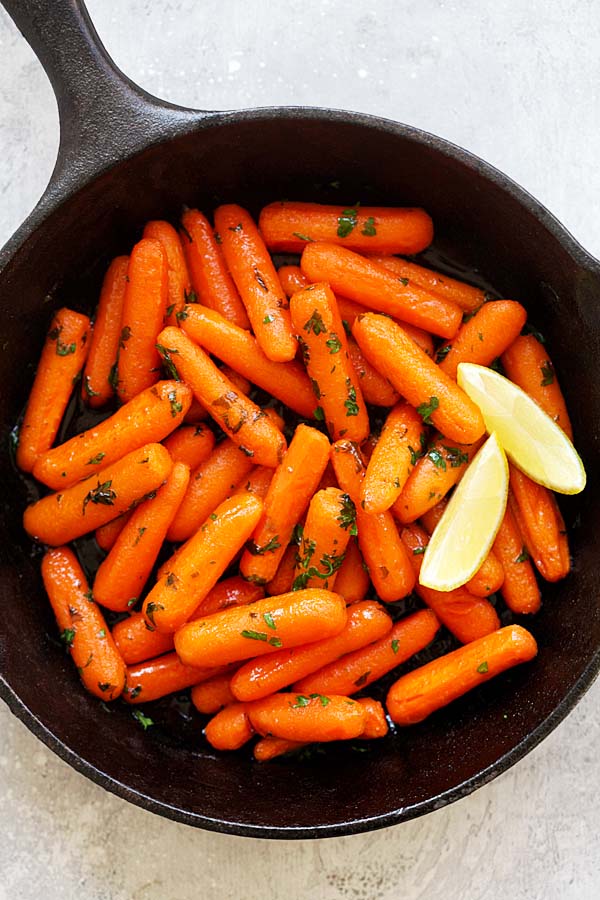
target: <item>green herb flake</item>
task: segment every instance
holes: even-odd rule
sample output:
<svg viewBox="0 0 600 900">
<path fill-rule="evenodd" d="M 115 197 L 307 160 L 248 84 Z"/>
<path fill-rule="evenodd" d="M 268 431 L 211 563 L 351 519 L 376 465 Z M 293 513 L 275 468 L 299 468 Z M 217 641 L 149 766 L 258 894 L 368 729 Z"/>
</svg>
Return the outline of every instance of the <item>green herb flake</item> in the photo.
<svg viewBox="0 0 600 900">
<path fill-rule="evenodd" d="M 330 354 L 336 354 L 342 349 L 342 345 L 337 335 L 333 334 L 332 333 L 332 337 L 326 341 L 326 346 L 328 347 Z"/>
<path fill-rule="evenodd" d="M 341 215 L 338 218 L 337 237 L 344 238 L 349 236 L 358 223 L 358 208 L 350 208 L 342 211 Z M 357 203 L 355 207 L 359 207 Z"/>
<path fill-rule="evenodd" d="M 314 410 L 313 415 L 316 421 L 323 421 L 325 420 L 325 416 L 323 408 L 319 406 Z"/>
<path fill-rule="evenodd" d="M 146 527 L 139 527 L 138 529 L 138 533 L 134 542 L 133 546 L 137 546 L 147 529 Z"/>
<path fill-rule="evenodd" d="M 310 699 L 319 699 L 321 706 L 326 707 L 330 702 L 330 698 L 324 695 L 317 693 L 312 693 L 309 695 Z"/>
<path fill-rule="evenodd" d="M 170 317 L 172 315 L 175 308 L 175 303 L 169 305 L 166 309 L 166 317 Z"/>
<path fill-rule="evenodd" d="M 370 670 L 366 670 L 353 684 L 357 687 L 361 687 L 365 685 L 371 672 Z"/>
<path fill-rule="evenodd" d="M 185 309 L 185 306 L 183 310 L 177 312 L 175 316 L 178 322 L 179 321 L 183 321 L 187 319 L 189 314 L 188 313 L 186 307 Z"/>
<path fill-rule="evenodd" d="M 182 412 L 183 406 L 181 402 L 177 400 L 177 393 L 173 390 L 168 393 L 168 397 L 170 405 L 171 410 L 171 414 L 174 419 L 178 414 Z"/>
<path fill-rule="evenodd" d="M 361 232 L 363 236 L 371 237 L 376 235 L 377 233 L 375 226 L 375 219 L 371 216 L 367 218 L 367 219 Z"/>
<path fill-rule="evenodd" d="M 145 615 L 147 619 L 155 626 L 155 621 L 154 616 L 156 611 L 161 610 L 165 608 L 163 604 L 152 601 L 146 607 Z"/>
<path fill-rule="evenodd" d="M 160 344 L 156 344 L 155 346 L 163 360 L 163 365 L 170 378 L 176 381 L 181 381 L 181 379 L 171 356 L 178 354 L 178 350 L 175 348 L 168 348 Z"/>
<path fill-rule="evenodd" d="M 270 315 L 266 315 L 263 320 L 263 324 L 267 325 L 272 323 L 273 319 Z"/>
<path fill-rule="evenodd" d="M 272 646 L 278 648 L 282 648 L 283 644 L 281 639 L 277 637 L 273 637 L 269 638 L 268 643 Z"/>
<path fill-rule="evenodd" d="M 272 536 L 264 546 L 260 546 L 253 542 L 248 542 L 247 548 L 251 555 L 256 556 L 261 556 L 265 554 L 274 552 L 281 547 L 279 540 L 279 535 Z"/>
<path fill-rule="evenodd" d="M 312 330 L 316 337 L 321 333 L 325 333 L 327 330 L 323 322 L 321 314 L 315 309 L 311 316 L 303 326 L 303 330 L 310 334 Z"/>
<path fill-rule="evenodd" d="M 421 416 L 424 424 L 428 425 L 432 425 L 431 415 L 439 408 L 439 399 L 435 396 L 431 396 L 428 403 L 426 402 L 419 405 L 416 409 L 417 413 Z"/>
<path fill-rule="evenodd" d="M 356 391 L 351 381 L 350 376 L 346 380 L 346 386 L 348 390 L 348 397 L 344 402 L 344 406 L 346 409 L 346 416 L 357 416 L 360 411 L 357 401 Z"/>
<path fill-rule="evenodd" d="M 310 379 L 313 391 L 317 399 L 321 399 L 321 394 L 320 387 L 318 383 L 315 379 L 312 378 Z"/>
<path fill-rule="evenodd" d="M 198 297 L 196 293 L 193 289 L 188 290 L 184 289 L 184 299 L 186 304 L 198 304 Z"/>
<path fill-rule="evenodd" d="M 133 598 L 132 598 L 128 601 L 127 606 L 129 608 L 131 608 L 137 604 L 138 599 L 139 598 L 135 597 Z"/>
<path fill-rule="evenodd" d="M 297 708 L 302 708 L 307 707 L 310 703 L 310 698 L 306 696 L 302 695 L 296 695 L 295 703 L 290 705 L 292 709 Z"/>
<path fill-rule="evenodd" d="M 67 628 L 62 631 L 60 635 L 60 640 L 64 643 L 67 648 L 71 648 L 76 632 L 75 628 Z"/>
<path fill-rule="evenodd" d="M 523 546 L 521 552 L 514 561 L 516 563 L 523 563 L 529 559 L 529 554 L 525 546 Z"/>
<path fill-rule="evenodd" d="M 116 492 L 111 489 L 112 479 L 101 484 L 100 482 L 95 488 L 88 492 L 83 501 L 83 513 L 85 516 L 86 507 L 90 502 L 96 505 L 114 505 L 114 501 L 117 497 Z"/>
<path fill-rule="evenodd" d="M 101 639 L 106 637 L 106 631 L 103 627 L 102 629 L 100 629 L 97 636 Z"/>
<path fill-rule="evenodd" d="M 399 647 L 399 640 L 394 638 L 391 642 L 391 647 L 392 651 L 395 655 L 398 653 Z"/>
<path fill-rule="evenodd" d="M 250 630 L 242 630 L 240 633 L 243 638 L 265 642 L 269 641 L 267 633 Z"/>
<path fill-rule="evenodd" d="M 150 726 L 155 724 L 153 720 L 149 717 L 144 714 L 141 710 L 133 710 L 132 715 L 143 728 L 145 732 Z"/>
<path fill-rule="evenodd" d="M 64 344 L 57 340 L 56 347 L 56 354 L 62 357 L 64 357 L 75 353 L 76 349 L 76 343 Z"/>
<path fill-rule="evenodd" d="M 415 556 L 424 554 L 426 550 L 426 547 L 415 547 L 412 552 Z"/>
<path fill-rule="evenodd" d="M 480 674 L 484 674 L 488 673 L 489 669 L 487 661 L 483 661 L 477 668 L 477 672 Z"/>
<path fill-rule="evenodd" d="M 84 379 L 84 387 L 86 394 L 88 398 L 95 396 L 99 396 L 99 392 L 97 392 L 91 387 L 90 380 L 90 376 L 86 375 Z"/>
<path fill-rule="evenodd" d="M 446 345 L 441 347 L 437 351 L 435 357 L 435 362 L 439 364 L 444 360 L 450 351 L 452 346 L 450 343 Z"/>
<path fill-rule="evenodd" d="M 348 530 L 351 536 L 357 536 L 356 513 L 355 504 L 347 493 L 343 493 L 341 499 L 340 514 L 336 517 L 336 521 L 339 522 L 341 529 Z"/>
<path fill-rule="evenodd" d="M 469 463 L 469 457 L 467 453 L 455 447 L 450 447 L 443 445 L 446 452 L 447 461 L 450 462 L 451 468 L 459 468 L 463 465 Z"/>
<path fill-rule="evenodd" d="M 299 239 L 300 240 L 307 242 L 314 242 L 314 239 L 307 235 L 296 232 L 293 232 L 293 236 Z"/>
<path fill-rule="evenodd" d="M 542 379 L 540 383 L 541 386 L 546 386 L 550 385 L 554 383 L 554 372 L 552 364 L 550 360 L 546 360 L 540 368 L 542 375 Z"/>
<path fill-rule="evenodd" d="M 104 458 L 106 454 L 103 452 L 99 452 L 97 455 L 91 458 L 87 461 L 86 465 L 96 465 L 100 463 Z"/>
<path fill-rule="evenodd" d="M 112 687 L 112 684 L 109 682 L 104 683 L 100 682 L 98 682 L 98 686 L 101 692 L 105 692 L 109 691 Z"/>
<path fill-rule="evenodd" d="M 116 361 L 111 367 L 107 380 L 109 384 L 113 391 L 117 391 L 119 382 L 118 375 L 118 366 Z"/>
<path fill-rule="evenodd" d="M 415 451 L 413 447 L 409 445 L 408 449 L 410 454 L 410 462 L 411 466 L 415 466 L 418 460 L 423 454 L 420 452 Z"/>
<path fill-rule="evenodd" d="M 434 447 L 428 451 L 427 456 L 433 463 L 435 467 L 440 469 L 442 471 L 447 471 L 447 466 L 446 461 L 443 454 L 439 450 Z"/>
<path fill-rule="evenodd" d="M 268 612 L 263 614 L 263 618 L 267 626 L 272 630 L 276 630 L 276 626 L 275 622 L 271 613 Z"/>
<path fill-rule="evenodd" d="M 398 280 L 401 283 L 405 286 L 408 286 L 409 284 L 409 279 L 405 277 L 399 277 Z"/>
</svg>

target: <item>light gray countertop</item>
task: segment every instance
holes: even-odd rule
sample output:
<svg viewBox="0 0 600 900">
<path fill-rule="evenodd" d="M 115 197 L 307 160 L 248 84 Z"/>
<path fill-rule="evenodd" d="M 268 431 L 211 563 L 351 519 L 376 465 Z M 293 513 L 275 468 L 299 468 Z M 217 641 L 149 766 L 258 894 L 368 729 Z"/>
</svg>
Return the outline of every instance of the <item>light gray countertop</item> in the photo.
<svg viewBox="0 0 600 900">
<path fill-rule="evenodd" d="M 127 74 L 149 91 L 179 104 L 214 109 L 280 104 L 305 104 L 361 110 L 411 123 L 463 145 L 502 169 L 548 206 L 588 250 L 600 257 L 600 15 L 595 0 L 517 0 L 409 3 L 404 0 L 325 0 L 278 4 L 257 0 L 89 0 L 88 7 L 107 48 Z M 467 799 L 419 820 L 372 834 L 311 842 L 256 841 L 201 832 L 160 819 L 106 793 L 67 767 L 0 706 L 0 900 L 193 900 L 301 900 L 425 900 L 595 900 L 600 894 L 600 684 L 595 685 L 568 719 L 542 745 L 511 770 Z M 0 245 L 8 238 L 40 196 L 52 167 L 58 143 L 57 108 L 41 67 L 4 12 L 0 10 Z"/>
</svg>

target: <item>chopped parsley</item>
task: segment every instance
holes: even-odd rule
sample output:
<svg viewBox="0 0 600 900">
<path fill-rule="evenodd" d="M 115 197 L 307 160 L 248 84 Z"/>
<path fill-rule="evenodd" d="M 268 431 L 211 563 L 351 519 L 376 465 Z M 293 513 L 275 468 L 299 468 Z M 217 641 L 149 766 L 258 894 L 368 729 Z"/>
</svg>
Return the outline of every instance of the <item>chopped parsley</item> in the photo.
<svg viewBox="0 0 600 900">
<path fill-rule="evenodd" d="M 523 563 L 529 559 L 529 554 L 525 546 L 523 546 L 521 552 L 514 561 L 516 563 Z"/>
<path fill-rule="evenodd" d="M 314 239 L 307 235 L 302 234 L 297 232 L 293 232 L 293 236 L 299 239 L 300 240 L 307 242 L 314 242 Z"/>
<path fill-rule="evenodd" d="M 440 469 L 445 472 L 447 469 L 446 461 L 443 454 L 437 449 L 434 447 L 428 451 L 427 456 L 433 463 L 435 467 Z"/>
<path fill-rule="evenodd" d="M 426 547 L 417 547 L 413 549 L 413 555 L 422 555 L 426 552 Z"/>
<path fill-rule="evenodd" d="M 97 455 L 91 458 L 87 461 L 86 465 L 96 465 L 100 463 L 104 458 L 106 454 L 103 452 L 99 452 Z"/>
<path fill-rule="evenodd" d="M 181 381 L 179 374 L 172 360 L 171 355 L 177 354 L 178 350 L 174 348 L 167 348 L 160 344 L 155 344 L 156 348 L 163 359 L 163 365 L 170 378 L 177 381 Z"/>
<path fill-rule="evenodd" d="M 275 535 L 269 539 L 267 543 L 262 546 L 260 546 L 253 542 L 248 542 L 247 548 L 251 555 L 256 556 L 261 556 L 265 554 L 274 552 L 281 547 L 279 540 L 279 535 Z"/>
<path fill-rule="evenodd" d="M 391 648 L 393 653 L 396 654 L 398 653 L 399 645 L 399 640 L 394 638 L 391 642 Z"/>
<path fill-rule="evenodd" d="M 268 325 L 266 324 L 271 324 L 273 320 L 272 316 L 266 314 L 263 320 L 263 324 Z"/>
<path fill-rule="evenodd" d="M 84 387 L 87 397 L 99 396 L 99 392 L 97 392 L 91 387 L 90 380 L 90 376 L 86 375 L 84 379 Z"/>
<path fill-rule="evenodd" d="M 361 235 L 371 237 L 377 235 L 374 218 L 371 216 L 367 218 L 367 219 L 361 232 Z"/>
<path fill-rule="evenodd" d="M 349 236 L 358 223 L 358 208 L 350 208 L 342 211 L 341 215 L 338 218 L 337 237 L 344 238 Z M 359 207 L 357 203 L 355 207 Z"/>
<path fill-rule="evenodd" d="M 264 632 L 260 632 L 252 630 L 244 630 L 240 632 L 241 636 L 247 639 L 255 640 L 268 643 L 272 646 L 278 648 L 282 646 L 282 642 L 280 638 L 274 637 L 269 638 L 268 634 Z"/>
<path fill-rule="evenodd" d="M 323 408 L 319 405 L 314 411 L 313 415 L 316 420 L 319 421 L 323 421 L 325 420 L 325 416 Z"/>
<path fill-rule="evenodd" d="M 468 453 L 462 451 L 458 448 L 454 447 L 450 447 L 443 445 L 446 452 L 446 458 L 449 463 L 450 461 L 451 468 L 458 468 L 469 461 Z"/>
<path fill-rule="evenodd" d="M 76 632 L 75 628 L 67 628 L 62 631 L 60 635 L 60 640 L 64 643 L 67 648 L 71 648 Z"/>
<path fill-rule="evenodd" d="M 477 672 L 480 674 L 484 674 L 488 673 L 489 669 L 487 661 L 483 661 L 477 668 Z"/>
<path fill-rule="evenodd" d="M 150 621 L 154 627 L 155 623 L 154 616 L 156 611 L 161 610 L 165 608 L 163 604 L 152 601 L 147 605 L 146 612 L 146 618 Z"/>
<path fill-rule="evenodd" d="M 321 314 L 315 309 L 311 316 L 303 326 L 303 330 L 310 334 L 311 330 L 316 336 L 327 331 L 322 319 Z"/>
<path fill-rule="evenodd" d="M 328 347 L 330 354 L 336 354 L 342 349 L 342 345 L 339 339 L 336 334 L 332 333 L 332 337 L 326 341 L 326 346 Z"/>
<path fill-rule="evenodd" d="M 143 728 L 145 732 L 150 726 L 155 724 L 153 720 L 149 717 L 144 714 L 141 710 L 133 710 L 132 715 Z"/>
<path fill-rule="evenodd" d="M 431 396 L 428 403 L 426 402 L 419 405 L 416 409 L 417 413 L 421 416 L 424 424 L 429 425 L 433 424 L 430 416 L 439 408 L 439 399 L 435 396 Z"/>
<path fill-rule="evenodd" d="M 542 379 L 540 383 L 541 386 L 546 386 L 550 385 L 554 383 L 554 372 L 552 364 L 550 360 L 546 360 L 546 361 L 540 368 L 542 375 Z"/>
<path fill-rule="evenodd" d="M 175 390 L 168 392 L 168 398 L 170 403 L 171 413 L 172 417 L 177 417 L 178 414 L 182 412 L 183 406 L 181 402 L 177 400 L 177 395 Z"/>
<path fill-rule="evenodd" d="M 352 536 L 357 536 L 356 513 L 355 504 L 347 493 L 341 495 L 341 502 L 340 513 L 336 518 L 340 525 L 345 530 L 349 530 L 349 534 Z"/>
<path fill-rule="evenodd" d="M 85 514 L 86 508 L 90 502 L 96 505 L 114 505 L 114 500 L 118 497 L 115 491 L 111 489 L 112 480 L 108 480 L 102 484 L 98 483 L 97 487 L 88 492 L 83 501 L 83 514 Z"/>
<path fill-rule="evenodd" d="M 272 630 L 276 630 L 276 626 L 275 622 L 271 613 L 268 612 L 263 614 L 263 618 L 267 626 Z"/>
<path fill-rule="evenodd" d="M 442 362 L 446 357 L 450 351 L 452 346 L 451 344 L 447 344 L 447 345 L 440 347 L 437 351 L 435 356 L 435 360 L 438 364 Z"/>
<path fill-rule="evenodd" d="M 348 390 L 348 397 L 344 402 L 344 406 L 346 409 L 346 416 L 357 416 L 360 410 L 357 401 L 356 391 L 351 381 L 350 376 L 346 380 L 346 386 Z"/>
</svg>

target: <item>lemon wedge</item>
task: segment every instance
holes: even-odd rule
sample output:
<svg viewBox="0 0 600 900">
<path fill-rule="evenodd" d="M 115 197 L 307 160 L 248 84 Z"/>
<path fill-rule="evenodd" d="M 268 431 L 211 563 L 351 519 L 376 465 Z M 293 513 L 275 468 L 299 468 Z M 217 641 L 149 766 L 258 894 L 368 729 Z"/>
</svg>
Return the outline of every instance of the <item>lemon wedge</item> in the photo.
<svg viewBox="0 0 600 900">
<path fill-rule="evenodd" d="M 507 501 L 509 478 L 507 459 L 495 432 L 487 440 L 475 456 L 458 485 L 432 535 L 424 555 L 419 580 L 422 585 L 441 591 L 450 591 L 464 584 L 477 572 L 490 550 L 503 518 Z"/>
<path fill-rule="evenodd" d="M 559 493 L 574 494 L 581 492 L 585 486 L 586 476 L 582 461 L 570 440 L 556 423 L 521 389 L 503 376 L 491 369 L 471 363 L 462 363 L 458 365 L 457 383 L 481 410 L 488 433 L 495 432 L 504 450 L 511 461 L 533 480 Z"/>
</svg>

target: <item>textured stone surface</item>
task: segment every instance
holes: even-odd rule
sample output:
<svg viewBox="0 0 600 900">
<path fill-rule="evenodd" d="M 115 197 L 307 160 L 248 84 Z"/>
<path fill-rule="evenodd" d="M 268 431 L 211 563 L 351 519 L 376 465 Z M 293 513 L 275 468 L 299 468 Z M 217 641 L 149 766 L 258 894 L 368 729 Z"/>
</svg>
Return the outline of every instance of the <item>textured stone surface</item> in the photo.
<svg viewBox="0 0 600 900">
<path fill-rule="evenodd" d="M 498 3 L 377 0 L 366 3 L 331 0 L 276 5 L 259 0 L 90 0 L 89 9 L 107 46 L 119 65 L 147 90 L 184 105 L 215 108 L 295 103 L 359 109 L 412 123 L 463 144 L 507 172 L 545 203 L 589 250 L 600 256 L 598 201 L 600 194 L 600 18 L 595 0 L 502 0 Z M 599 687 L 597 683 L 564 724 L 523 762 L 475 795 L 423 819 L 369 835 L 295 844 L 247 840 L 199 832 L 152 816 L 102 791 L 64 765 L 0 707 L 0 900 L 80 900 L 238 900 L 299 900 L 418 900 L 498 900 L 594 900 L 600 893 Z M 58 142 L 56 107 L 49 85 L 27 45 L 0 10 L 0 244 L 8 237 L 39 198 L 51 170 Z"/>
</svg>

